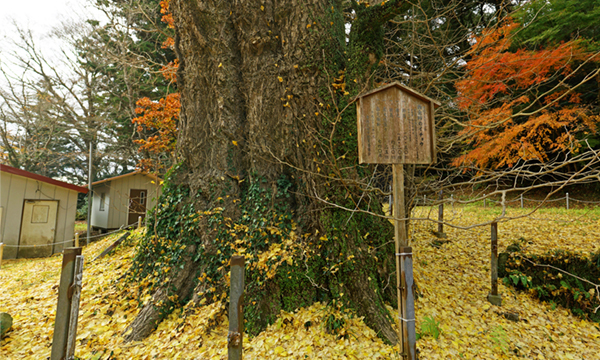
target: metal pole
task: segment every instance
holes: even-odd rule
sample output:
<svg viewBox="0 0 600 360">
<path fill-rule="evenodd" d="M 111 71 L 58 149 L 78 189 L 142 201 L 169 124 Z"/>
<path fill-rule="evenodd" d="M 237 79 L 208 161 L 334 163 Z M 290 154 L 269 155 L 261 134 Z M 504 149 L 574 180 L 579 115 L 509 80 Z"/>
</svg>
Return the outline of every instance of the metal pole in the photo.
<svg viewBox="0 0 600 360">
<path fill-rule="evenodd" d="M 242 256 L 233 256 L 231 259 L 230 292 L 229 319 L 228 348 L 228 360 L 242 360 L 244 323 L 243 309 L 245 280 L 245 258 Z"/>
<path fill-rule="evenodd" d="M 71 312 L 71 305 L 72 295 L 74 288 L 72 288 L 75 272 L 75 261 L 77 256 L 81 255 L 81 248 L 65 248 L 63 252 L 63 258 L 61 275 L 59 285 L 59 293 L 56 313 L 54 327 L 51 356 L 51 360 L 64 360 L 67 354 L 68 332 L 70 324 Z"/>
<path fill-rule="evenodd" d="M 75 246 L 73 247 L 79 247 L 79 233 L 76 233 L 75 236 Z"/>
<path fill-rule="evenodd" d="M 566 196 L 566 209 L 569 210 L 569 194 L 567 191 Z"/>
<path fill-rule="evenodd" d="M 484 196 L 483 203 L 485 209 L 486 207 L 486 202 L 485 193 Z"/>
<path fill-rule="evenodd" d="M 424 200 L 423 206 L 426 206 L 427 198 L 426 200 L 426 195 L 423 196 Z"/>
<path fill-rule="evenodd" d="M 89 245 L 90 241 L 91 227 L 91 221 L 92 199 L 93 199 L 92 192 L 92 155 L 93 143 L 94 142 L 90 141 L 90 145 L 88 163 L 88 191 L 89 189 L 88 196 L 88 203 L 87 226 L 87 232 L 86 245 Z"/>
<path fill-rule="evenodd" d="M 401 287 L 403 303 L 402 304 L 402 315 L 400 315 L 400 326 L 404 336 L 400 340 L 403 345 L 402 355 L 406 360 L 416 360 L 416 340 L 415 319 L 414 296 L 414 287 L 413 270 L 412 251 L 412 247 L 400 247 L 400 252 L 396 257 L 400 259 L 401 267 Z"/>
</svg>

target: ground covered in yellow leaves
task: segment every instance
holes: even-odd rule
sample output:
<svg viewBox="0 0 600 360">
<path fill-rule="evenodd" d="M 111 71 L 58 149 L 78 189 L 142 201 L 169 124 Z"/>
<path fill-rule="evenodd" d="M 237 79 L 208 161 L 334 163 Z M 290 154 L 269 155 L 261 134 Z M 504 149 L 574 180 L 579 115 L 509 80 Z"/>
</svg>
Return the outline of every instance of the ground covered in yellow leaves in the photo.
<svg viewBox="0 0 600 360">
<path fill-rule="evenodd" d="M 450 242 L 438 247 L 432 246 L 437 225 L 430 222 L 416 221 L 411 226 L 415 277 L 421 294 L 416 303 L 416 327 L 423 337 L 416 343 L 422 359 L 505 359 L 515 358 L 538 359 L 598 359 L 600 352 L 600 325 L 575 316 L 565 309 L 540 302 L 532 295 L 499 285 L 503 300 L 503 307 L 493 306 L 485 300 L 490 288 L 489 241 L 489 225 L 466 229 L 445 227 Z M 141 234 L 134 232 L 133 239 L 110 255 L 94 262 L 90 261 L 117 238 L 112 236 L 86 247 L 83 252 L 86 259 L 78 330 L 76 356 L 81 359 L 226 359 L 227 321 L 218 303 L 195 309 L 183 309 L 168 317 L 149 338 L 142 342 L 125 344 L 121 335 L 137 314 L 136 290 L 120 279 L 132 261 L 135 242 Z M 308 308 L 299 309 L 294 313 L 282 313 L 276 323 L 254 338 L 244 338 L 244 358 L 252 359 L 399 359 L 396 349 L 383 343 L 359 318 L 317 303 Z M 0 344 L 0 359 L 44 359 L 50 354 L 61 260 L 60 255 L 45 259 L 3 261 L 0 273 L 0 311 L 13 315 L 13 328 Z M 600 212 L 583 210 L 541 210 L 528 217 L 499 224 L 499 240 L 500 252 L 516 239 L 527 239 L 526 251 L 534 254 L 558 248 L 574 251 L 589 252 L 600 250 Z M 449 208 L 444 212 L 447 222 L 464 227 L 474 224 L 489 222 L 500 214 L 500 209 Z M 326 333 L 324 319 L 331 314 L 345 319 L 342 336 Z M 422 218 L 435 213 L 428 208 L 416 208 L 413 217 Z M 506 312 L 519 314 L 521 321 L 513 322 L 501 315 Z M 524 214 L 526 210 L 510 209 L 509 216 Z"/>
</svg>

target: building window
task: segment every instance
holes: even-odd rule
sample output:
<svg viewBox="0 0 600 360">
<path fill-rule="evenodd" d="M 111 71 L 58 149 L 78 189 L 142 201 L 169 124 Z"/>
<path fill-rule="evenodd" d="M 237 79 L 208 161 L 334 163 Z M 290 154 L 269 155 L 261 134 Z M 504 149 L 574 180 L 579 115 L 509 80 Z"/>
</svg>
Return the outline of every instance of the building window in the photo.
<svg viewBox="0 0 600 360">
<path fill-rule="evenodd" d="M 101 193 L 100 196 L 100 200 L 99 211 L 105 211 L 105 193 Z"/>
<path fill-rule="evenodd" d="M 145 205 L 145 191 L 141 191 L 140 194 L 140 203 L 141 205 Z"/>
</svg>

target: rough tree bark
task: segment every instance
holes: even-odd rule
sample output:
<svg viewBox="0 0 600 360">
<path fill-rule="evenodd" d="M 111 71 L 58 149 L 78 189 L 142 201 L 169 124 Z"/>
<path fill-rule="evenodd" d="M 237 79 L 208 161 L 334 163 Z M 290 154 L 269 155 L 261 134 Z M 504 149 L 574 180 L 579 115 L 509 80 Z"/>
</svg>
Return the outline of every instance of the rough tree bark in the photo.
<svg viewBox="0 0 600 360">
<path fill-rule="evenodd" d="M 342 5 L 341 1 L 319 0 L 266 0 L 262 1 L 238 0 L 172 0 L 171 4 L 176 26 L 176 49 L 180 63 L 178 78 L 182 107 L 180 119 L 178 146 L 186 170 L 177 175 L 176 181 L 190 187 L 195 208 L 202 211 L 217 206 L 210 194 L 223 194 L 220 205 L 227 217 L 236 219 L 241 213 L 234 200 L 241 197 L 240 180 L 254 181 L 260 178 L 268 188 L 284 173 L 295 173 L 294 213 L 302 233 L 322 234 L 331 225 L 318 210 L 330 218 L 337 213 L 325 209 L 313 196 L 316 191 L 332 200 L 350 198 L 358 186 L 344 185 L 345 191 L 327 195 L 329 183 L 319 172 L 327 166 L 314 162 L 315 152 L 325 144 L 318 143 L 319 133 L 336 132 L 337 126 L 351 133 L 355 123 L 354 117 L 346 125 L 324 120 L 323 114 L 332 102 L 327 97 L 331 95 L 332 75 L 325 64 L 334 64 L 344 70 L 345 54 L 335 63 L 331 58 L 345 52 L 344 21 L 331 21 Z M 370 229 L 359 229 L 360 223 L 349 218 L 338 230 L 349 239 L 345 247 L 332 243 L 327 251 L 353 257 L 355 265 L 344 273 L 345 279 L 331 278 L 317 286 L 344 294 L 349 306 L 383 337 L 394 344 L 398 340 L 384 305 L 383 292 L 371 284 L 373 276 L 384 282 L 394 270 L 392 261 L 384 261 L 385 267 L 370 257 L 369 246 L 364 244 L 363 235 Z M 160 310 L 148 304 L 134 322 L 127 340 L 138 340 L 147 336 L 155 327 Z M 188 298 L 192 290 L 185 279 L 194 278 L 207 258 L 193 262 L 191 252 L 187 263 L 172 280 L 179 298 Z M 277 314 L 281 308 L 279 289 L 274 284 L 260 309 Z M 207 225 L 201 236 L 200 244 L 210 251 L 212 230 Z M 359 176 L 357 170 L 338 170 L 355 181 Z M 376 57 L 363 54 L 368 63 L 364 71 L 369 72 Z M 367 73 L 353 86 L 365 88 L 364 83 L 369 77 Z M 365 21 L 361 31 L 367 31 L 369 21 Z M 395 290 L 389 287 L 390 299 L 394 298 Z M 397 7 L 400 1 L 391 1 L 389 6 Z M 377 18 L 374 24 L 380 26 L 383 19 Z M 388 19 L 393 9 L 382 14 Z M 376 239 L 381 245 L 390 239 Z M 393 261 L 393 249 L 388 254 Z M 338 144 L 328 143 L 331 149 Z M 165 296 L 159 292 L 154 297 Z M 388 227 L 387 221 L 379 219 Z"/>
</svg>

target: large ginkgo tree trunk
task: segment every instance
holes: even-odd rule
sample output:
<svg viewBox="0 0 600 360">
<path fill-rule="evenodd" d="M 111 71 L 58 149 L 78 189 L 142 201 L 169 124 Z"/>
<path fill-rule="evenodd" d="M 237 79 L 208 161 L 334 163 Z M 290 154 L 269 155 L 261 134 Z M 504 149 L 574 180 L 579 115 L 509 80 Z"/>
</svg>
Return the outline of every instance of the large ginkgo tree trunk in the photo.
<svg viewBox="0 0 600 360">
<path fill-rule="evenodd" d="M 382 55 L 383 24 L 403 10 L 401 1 L 374 2 L 369 6 L 351 1 L 315 0 L 170 0 L 176 28 L 176 49 L 179 59 L 178 82 L 182 104 L 178 149 L 181 161 L 167 176 L 163 194 L 135 260 L 132 272 L 140 282 L 145 280 L 152 296 L 127 332 L 128 340 L 141 339 L 153 331 L 159 321 L 174 309 L 190 302 L 201 304 L 220 302 L 224 312 L 228 290 L 228 260 L 232 254 L 245 254 L 247 261 L 247 285 L 245 297 L 246 331 L 256 333 L 273 321 L 282 309 L 287 311 L 319 301 L 352 310 L 392 344 L 398 341 L 385 302 L 395 305 L 393 231 L 389 221 L 366 212 L 381 213 L 382 196 L 376 185 L 377 167 L 357 164 L 355 96 L 371 88 L 370 77 Z M 335 331 L 335 321 L 327 319 L 328 329 Z"/>
</svg>

